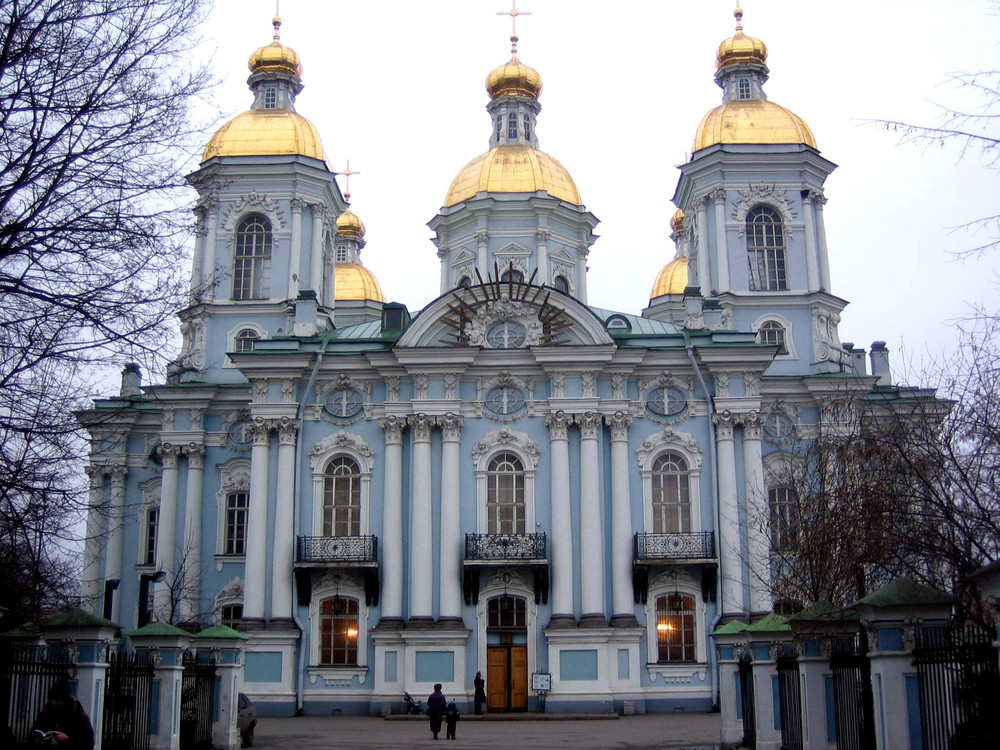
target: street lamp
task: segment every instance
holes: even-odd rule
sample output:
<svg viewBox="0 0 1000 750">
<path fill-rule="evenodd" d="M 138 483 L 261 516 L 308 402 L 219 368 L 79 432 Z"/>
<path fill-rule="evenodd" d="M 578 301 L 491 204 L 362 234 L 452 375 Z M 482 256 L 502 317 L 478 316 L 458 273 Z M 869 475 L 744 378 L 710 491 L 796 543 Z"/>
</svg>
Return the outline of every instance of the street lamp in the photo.
<svg viewBox="0 0 1000 750">
<path fill-rule="evenodd" d="M 140 574 L 139 597 L 139 617 L 138 628 L 145 627 L 150 621 L 150 615 L 148 599 L 151 585 L 163 581 L 167 574 L 161 570 L 151 574 Z"/>
</svg>

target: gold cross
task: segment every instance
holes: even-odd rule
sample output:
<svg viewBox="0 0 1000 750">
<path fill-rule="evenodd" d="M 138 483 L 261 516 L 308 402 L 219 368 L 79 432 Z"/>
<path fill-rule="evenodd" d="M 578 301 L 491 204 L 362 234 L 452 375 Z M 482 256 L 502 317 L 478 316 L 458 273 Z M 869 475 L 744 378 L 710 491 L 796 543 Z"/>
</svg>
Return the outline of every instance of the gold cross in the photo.
<svg viewBox="0 0 1000 750">
<path fill-rule="evenodd" d="M 349 160 L 347 160 L 345 169 L 343 171 L 333 173 L 336 175 L 341 175 L 345 176 L 345 185 L 344 198 L 346 202 L 349 202 L 351 195 L 349 185 L 350 176 L 357 174 L 361 174 L 361 172 L 351 170 Z"/>
<path fill-rule="evenodd" d="M 512 45 L 512 54 L 516 54 L 516 49 L 518 38 L 516 30 L 516 21 L 518 16 L 525 15 L 531 15 L 531 11 L 524 11 L 516 9 L 516 0 L 511 0 L 512 4 L 512 8 L 507 11 L 497 12 L 496 15 L 501 16 L 510 16 L 512 20 L 512 32 L 510 38 Z"/>
</svg>

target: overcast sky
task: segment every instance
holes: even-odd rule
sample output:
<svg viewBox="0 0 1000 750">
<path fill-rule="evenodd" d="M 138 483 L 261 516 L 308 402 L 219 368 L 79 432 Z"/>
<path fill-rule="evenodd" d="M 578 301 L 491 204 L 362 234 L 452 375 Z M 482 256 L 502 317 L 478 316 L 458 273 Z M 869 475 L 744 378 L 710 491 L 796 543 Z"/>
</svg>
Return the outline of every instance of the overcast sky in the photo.
<svg viewBox="0 0 1000 750">
<path fill-rule="evenodd" d="M 1000 176 L 972 158 L 959 162 L 957 150 L 896 145 L 899 137 L 863 122 L 874 117 L 935 123 L 935 103 L 963 103 L 968 94 L 947 83 L 949 73 L 996 69 L 1000 19 L 989 0 L 847 0 L 819 3 L 796 0 L 745 0 L 744 32 L 767 43 L 771 76 L 765 90 L 770 99 L 794 111 L 810 125 L 822 154 L 840 166 L 827 182 L 825 215 L 834 293 L 850 301 L 840 328 L 842 340 L 867 347 L 876 338 L 888 341 L 897 371 L 901 345 L 914 357 L 948 349 L 950 322 L 965 314 L 973 301 L 996 309 L 998 256 L 955 262 L 949 253 L 976 245 L 981 239 L 949 228 L 997 212 Z M 490 129 L 484 80 L 489 71 L 509 58 L 510 19 L 495 14 L 510 7 L 510 0 L 282 0 L 282 41 L 297 50 L 304 64 L 304 87 L 296 108 L 319 128 L 331 167 L 339 170 L 348 158 L 359 175 L 351 180 L 352 208 L 368 226 L 363 261 L 379 278 L 387 299 L 402 301 L 414 312 L 439 295 L 439 263 L 426 224 L 438 211 L 453 177 L 470 159 L 487 149 Z M 734 33 L 733 0 L 664 1 L 519 0 L 518 9 L 533 13 L 518 20 L 519 58 L 542 74 L 544 85 L 537 131 L 541 149 L 555 157 L 572 173 L 586 206 L 601 220 L 589 262 L 589 304 L 639 314 L 658 272 L 675 255 L 668 225 L 678 173 L 702 116 L 722 101 L 713 79 L 716 46 Z M 253 49 L 270 41 L 274 0 L 218 0 L 205 36 L 220 78 L 217 105 L 229 115 L 249 108 L 246 60 Z"/>
</svg>

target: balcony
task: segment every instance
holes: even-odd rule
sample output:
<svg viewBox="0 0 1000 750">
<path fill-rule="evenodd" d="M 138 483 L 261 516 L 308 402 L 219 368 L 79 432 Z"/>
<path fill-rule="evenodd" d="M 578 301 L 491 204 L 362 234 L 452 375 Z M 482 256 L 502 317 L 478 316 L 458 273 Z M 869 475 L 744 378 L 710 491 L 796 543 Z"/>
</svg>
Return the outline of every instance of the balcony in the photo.
<svg viewBox="0 0 1000 750">
<path fill-rule="evenodd" d="M 519 534 L 489 534 L 467 533 L 463 566 L 463 591 L 467 605 L 478 603 L 480 584 L 480 572 L 483 568 L 520 566 L 531 567 L 536 603 L 546 603 L 548 598 L 549 578 L 548 562 L 546 554 L 546 537 L 545 533 Z"/>
<path fill-rule="evenodd" d="M 307 605 L 311 598 L 312 577 L 310 571 L 314 569 L 328 570 L 333 569 L 351 569 L 358 570 L 364 578 L 367 605 L 377 605 L 380 591 L 378 553 L 378 539 L 373 534 L 363 536 L 298 536 L 297 541 L 297 551 L 295 564 L 299 603 Z"/>
<path fill-rule="evenodd" d="M 635 602 L 645 604 L 648 597 L 650 567 L 677 564 L 701 566 L 702 591 L 703 601 L 716 601 L 717 563 L 713 531 L 699 532 L 661 533 L 636 533 L 634 537 L 633 576 L 633 593 Z"/>
</svg>

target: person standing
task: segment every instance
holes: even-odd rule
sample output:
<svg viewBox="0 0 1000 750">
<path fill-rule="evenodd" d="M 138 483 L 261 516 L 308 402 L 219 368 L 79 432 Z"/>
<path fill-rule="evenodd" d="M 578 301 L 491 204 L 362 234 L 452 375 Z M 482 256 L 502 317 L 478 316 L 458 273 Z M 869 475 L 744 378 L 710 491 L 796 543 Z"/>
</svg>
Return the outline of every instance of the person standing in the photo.
<svg viewBox="0 0 1000 750">
<path fill-rule="evenodd" d="M 81 704 L 71 694 L 69 682 L 64 678 L 59 678 L 48 691 L 48 701 L 42 709 L 32 727 L 33 733 L 37 732 L 39 738 L 46 733 L 53 732 L 58 746 L 67 750 L 92 750 L 95 740 L 94 732 L 89 718 Z"/>
<path fill-rule="evenodd" d="M 457 722 L 460 718 L 460 713 L 455 701 L 451 701 L 447 706 L 445 713 L 446 735 L 447 739 L 456 739 L 456 728 Z"/>
<path fill-rule="evenodd" d="M 427 698 L 427 714 L 429 718 L 433 739 L 438 739 L 438 734 L 440 731 L 443 717 L 447 707 L 447 700 L 442 691 L 442 685 L 438 683 L 434 685 L 434 692 Z"/>
<path fill-rule="evenodd" d="M 485 689 L 485 681 L 482 676 L 481 672 L 477 671 L 474 681 L 474 686 L 475 690 L 474 695 L 474 714 L 479 715 L 482 713 L 482 706 L 487 700 Z"/>
</svg>

